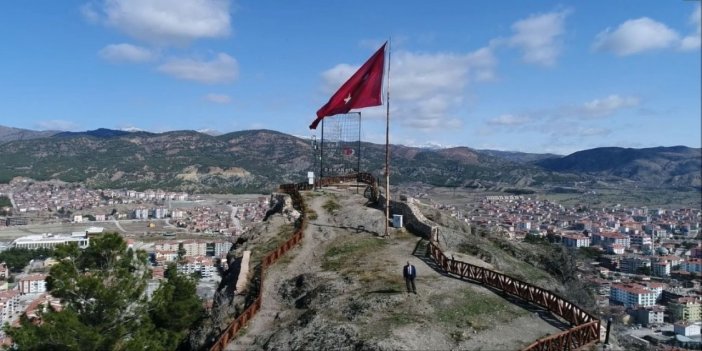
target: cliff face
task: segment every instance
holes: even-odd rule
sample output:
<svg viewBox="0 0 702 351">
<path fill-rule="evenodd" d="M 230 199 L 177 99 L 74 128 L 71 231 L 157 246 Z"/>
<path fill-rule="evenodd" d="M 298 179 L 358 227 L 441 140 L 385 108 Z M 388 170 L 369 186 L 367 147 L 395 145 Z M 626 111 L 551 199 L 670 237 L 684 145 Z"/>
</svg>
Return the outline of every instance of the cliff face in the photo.
<svg viewBox="0 0 702 351">
<path fill-rule="evenodd" d="M 270 243 L 276 243 L 281 232 L 288 233 L 300 214 L 293 208 L 291 199 L 289 195 L 280 193 L 272 193 L 269 205 L 269 210 L 264 221 L 239 237 L 227 256 L 228 268 L 222 273 L 223 277 L 214 296 L 212 308 L 208 316 L 201 325 L 191 331 L 188 340 L 187 348 L 193 350 L 205 350 L 217 340 L 220 335 L 231 323 L 237 317 L 247 308 L 256 297 L 260 288 L 260 260 L 264 251 L 274 248 Z M 243 256 L 249 256 L 248 272 L 243 272 L 241 268 L 247 268 L 246 265 L 242 266 Z M 242 275 L 249 275 L 244 285 L 237 287 L 237 282 Z M 247 251 L 249 255 L 245 255 Z"/>
</svg>

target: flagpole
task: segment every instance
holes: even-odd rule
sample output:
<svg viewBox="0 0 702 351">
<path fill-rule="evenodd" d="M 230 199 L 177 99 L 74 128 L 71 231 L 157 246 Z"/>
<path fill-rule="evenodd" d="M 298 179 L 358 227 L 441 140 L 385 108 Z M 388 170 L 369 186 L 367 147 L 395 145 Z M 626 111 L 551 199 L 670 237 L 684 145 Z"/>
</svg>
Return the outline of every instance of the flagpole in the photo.
<svg viewBox="0 0 702 351">
<path fill-rule="evenodd" d="M 358 180 L 359 175 L 360 177 L 361 169 L 361 116 L 362 118 L 360 110 L 358 113 L 359 130 L 358 128 L 358 147 L 357 168 L 357 178 L 356 183 L 357 181 L 356 191 L 357 189 L 357 194 L 359 193 Z"/>
<path fill-rule="evenodd" d="M 384 236 L 388 237 L 388 222 L 390 219 L 390 188 L 389 151 L 389 133 L 390 111 L 390 72 L 391 50 L 391 37 L 388 41 L 388 72 L 386 84 L 386 126 L 385 169 L 386 190 L 385 227 L 385 231 Z"/>
<path fill-rule="evenodd" d="M 324 119 L 322 119 L 321 124 L 321 132 L 320 153 L 320 163 L 319 184 L 319 189 L 323 188 L 322 184 L 323 172 L 323 156 L 324 136 Z"/>
</svg>

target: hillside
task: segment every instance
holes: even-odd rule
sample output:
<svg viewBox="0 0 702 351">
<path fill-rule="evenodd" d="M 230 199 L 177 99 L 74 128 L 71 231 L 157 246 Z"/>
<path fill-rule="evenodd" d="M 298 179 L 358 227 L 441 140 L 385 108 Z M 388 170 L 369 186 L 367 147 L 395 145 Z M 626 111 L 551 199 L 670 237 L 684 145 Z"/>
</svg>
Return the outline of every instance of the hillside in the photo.
<svg viewBox="0 0 702 351">
<path fill-rule="evenodd" d="M 545 159 L 556 158 L 562 157 L 563 156 L 549 153 L 544 154 L 538 153 L 530 153 L 510 151 L 488 150 L 484 150 L 482 149 L 477 151 L 488 155 L 509 160 L 514 162 L 521 163 L 531 163 Z"/>
<path fill-rule="evenodd" d="M 305 181 L 308 170 L 319 174 L 320 162 L 310 140 L 270 130 L 247 130 L 215 136 L 193 131 L 175 131 L 162 133 L 134 132 L 100 129 L 86 132 L 63 132 L 50 136 L 6 142 L 0 155 L 0 182 L 7 182 L 18 175 L 40 180 L 57 179 L 70 182 L 83 182 L 92 187 L 145 189 L 154 188 L 199 192 L 266 193 L 281 183 Z M 435 149 L 390 145 L 391 183 L 398 184 L 414 182 L 443 187 L 462 187 L 495 191 L 532 192 L 536 189 L 566 189 L 578 193 L 600 186 L 619 189 L 623 187 L 655 187 L 700 188 L 701 150 L 682 147 L 639 149 L 603 148 L 582 151 L 566 156 L 472 149 L 467 147 Z M 325 142 L 323 162 L 325 176 L 352 172 L 358 167 L 356 153 L 357 143 L 337 144 Z M 385 145 L 362 142 L 361 147 L 361 169 L 380 177 L 384 173 Z"/>
<path fill-rule="evenodd" d="M 312 349 L 386 350 L 451 349 L 518 349 L 545 335 L 556 333 L 567 326 L 551 316 L 548 312 L 496 293 L 479 285 L 448 277 L 436 270 L 418 246 L 419 238 L 403 229 L 393 231 L 387 240 L 377 236 L 383 232 L 383 211 L 365 206 L 365 199 L 353 191 L 327 188 L 324 193 L 308 193 L 305 197 L 312 218 L 302 243 L 265 272 L 262 309 L 227 349 L 231 350 Z M 562 291 L 561 286 L 549 274 L 470 234 L 470 228 L 446 216 L 437 220 L 449 226 L 441 229 L 457 259 L 522 277 L 543 286 Z M 290 234 L 290 222 L 280 215 L 275 215 L 245 238 L 230 255 L 238 258 L 244 250 L 252 250 L 252 266 L 265 250 L 274 248 Z M 242 311 L 247 295 L 228 297 L 221 292 L 211 320 L 222 328 L 234 317 L 223 317 L 221 313 Z M 412 262 L 418 269 L 417 295 L 406 293 L 401 271 L 407 261 Z M 470 242 L 490 253 L 490 263 L 472 254 L 461 253 L 458 247 Z M 221 291 L 228 291 L 226 280 Z M 203 329 L 195 335 L 207 334 Z"/>
<path fill-rule="evenodd" d="M 53 131 L 37 131 L 18 128 L 6 127 L 0 125 L 0 144 L 11 141 L 32 139 L 49 137 L 59 132 Z"/>
<path fill-rule="evenodd" d="M 51 137 L 5 143 L 0 159 L 0 181 L 6 182 L 18 175 L 40 180 L 57 179 L 72 182 L 84 182 L 91 186 L 116 188 L 127 187 L 136 189 L 151 188 L 217 192 L 265 192 L 281 183 L 304 181 L 308 171 L 317 171 L 319 164 L 315 160 L 311 143 L 301 138 L 269 130 L 257 130 L 243 131 L 214 136 L 192 131 L 176 131 L 157 134 L 142 132 L 100 130 L 76 133 L 63 132 Z M 392 183 L 417 181 L 440 186 L 465 186 L 478 179 L 487 187 L 511 186 L 515 184 L 532 185 L 554 182 L 569 182 L 580 178 L 576 176 L 565 176 L 543 171 L 534 166 L 522 165 L 480 153 L 466 147 L 432 150 L 395 145 L 391 147 Z M 380 175 L 384 170 L 385 145 L 362 143 L 361 169 Z M 349 157 L 328 148 L 324 156 L 324 168 L 357 168 L 355 157 Z"/>
<path fill-rule="evenodd" d="M 544 159 L 534 163 L 550 171 L 575 173 L 584 172 L 590 175 L 599 176 L 613 176 L 641 182 L 649 185 L 688 186 L 700 187 L 702 183 L 702 150 L 680 146 L 661 147 L 638 149 L 611 147 L 599 148 L 580 151 L 564 157 Z"/>
</svg>

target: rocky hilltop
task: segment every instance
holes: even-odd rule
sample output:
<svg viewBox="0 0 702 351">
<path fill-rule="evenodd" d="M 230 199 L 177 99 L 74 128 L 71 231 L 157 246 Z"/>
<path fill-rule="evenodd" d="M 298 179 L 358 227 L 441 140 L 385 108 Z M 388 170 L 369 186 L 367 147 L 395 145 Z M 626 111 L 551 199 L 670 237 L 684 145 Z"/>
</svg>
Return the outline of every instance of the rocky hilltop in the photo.
<svg viewBox="0 0 702 351">
<path fill-rule="evenodd" d="M 403 229 L 392 230 L 389 238 L 378 237 L 384 230 L 382 210 L 367 206 L 366 200 L 352 189 L 336 189 L 331 187 L 322 192 L 310 192 L 305 195 L 310 221 L 302 242 L 266 271 L 263 286 L 263 306 L 258 314 L 226 349 L 234 350 L 335 349 L 362 350 L 439 349 L 519 349 L 539 338 L 569 327 L 545 311 L 478 285 L 446 276 L 426 258 L 422 239 Z M 508 243 L 499 238 L 478 234 L 466 224 L 438 211 L 420 205 L 427 217 L 439 226 L 446 251 L 457 259 L 509 274 L 564 294 L 582 289 L 563 285 L 540 265 L 553 252 L 543 252 L 544 248 L 519 246 L 530 244 Z M 265 252 L 273 249 L 292 234 L 292 217 L 284 214 L 275 214 L 240 241 L 230 254 L 232 264 L 218 294 L 211 319 L 191 335 L 191 347 L 197 349 L 202 347 L 244 309 L 261 286 L 261 281 L 251 281 L 247 292 L 232 293 L 239 267 L 236 263 L 245 250 L 251 250 L 252 271 Z M 401 272 L 406 261 L 412 262 L 418 269 L 418 294 L 407 294 Z M 471 246 L 470 254 L 462 249 Z M 528 251 L 528 256 L 517 256 Z"/>
</svg>

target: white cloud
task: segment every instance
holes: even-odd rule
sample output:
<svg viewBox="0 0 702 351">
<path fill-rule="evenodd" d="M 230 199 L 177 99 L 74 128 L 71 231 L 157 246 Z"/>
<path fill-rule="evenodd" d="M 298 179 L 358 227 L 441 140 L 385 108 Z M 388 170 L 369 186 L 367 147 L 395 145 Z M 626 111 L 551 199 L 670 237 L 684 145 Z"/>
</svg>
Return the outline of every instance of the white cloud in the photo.
<svg viewBox="0 0 702 351">
<path fill-rule="evenodd" d="M 82 14 L 91 22 L 100 22 L 117 29 L 135 38 L 159 45 L 181 45 L 196 39 L 225 37 L 231 34 L 229 0 L 100 0 L 85 4 L 81 9 Z"/>
<path fill-rule="evenodd" d="M 548 66 L 553 65 L 560 54 L 561 50 L 561 38 L 564 32 L 564 25 L 565 19 L 570 13 L 570 11 L 561 11 L 559 12 L 553 12 L 531 16 L 525 19 L 516 22 L 511 26 L 515 34 L 506 41 L 511 46 L 519 47 L 523 53 L 522 59 L 527 63 Z"/>
<path fill-rule="evenodd" d="M 218 94 L 212 93 L 205 96 L 204 95 L 204 100 L 214 103 L 221 104 L 228 104 L 231 102 L 231 98 L 228 95 L 224 94 Z"/>
<path fill-rule="evenodd" d="M 647 17 L 643 17 L 638 19 L 628 20 L 620 25 L 613 31 L 608 28 L 597 35 L 593 48 L 599 51 L 604 51 L 611 52 L 619 56 L 623 56 L 630 55 L 646 51 L 661 49 L 672 47 L 679 42 L 679 37 L 677 33 L 664 24 L 651 19 Z"/>
<path fill-rule="evenodd" d="M 531 119 L 527 117 L 523 116 L 518 116 L 510 114 L 504 114 L 497 117 L 491 119 L 487 121 L 487 124 L 497 126 L 516 126 L 523 125 L 531 121 Z"/>
<path fill-rule="evenodd" d="M 63 120 L 42 120 L 35 123 L 35 128 L 42 130 L 67 131 L 74 131 L 79 128 L 79 125 L 75 122 Z"/>
<path fill-rule="evenodd" d="M 96 4 L 94 3 L 86 3 L 81 6 L 80 9 L 81 14 L 83 15 L 85 19 L 92 23 L 98 23 L 100 20 L 101 16 L 97 9 L 96 8 Z"/>
<path fill-rule="evenodd" d="M 207 61 L 192 59 L 178 59 L 174 58 L 167 60 L 164 64 L 160 65 L 157 69 L 162 72 L 180 79 L 197 81 L 203 83 L 211 84 L 232 82 L 238 78 L 238 62 L 232 57 L 223 53 L 219 53 L 214 59 Z"/>
<path fill-rule="evenodd" d="M 157 55 L 149 49 L 125 43 L 119 44 L 109 44 L 99 51 L 99 55 L 103 58 L 111 62 L 122 62 L 141 63 L 151 61 L 156 59 Z"/>
<path fill-rule="evenodd" d="M 469 55 L 448 54 L 442 53 L 433 54 L 413 53 L 405 50 L 393 55 L 391 85 L 391 95 L 400 100 L 414 100 L 441 95 L 458 95 L 468 82 L 470 66 L 470 60 Z"/>
<path fill-rule="evenodd" d="M 683 50 L 699 50 L 701 44 L 702 38 L 702 14 L 701 9 L 702 5 L 698 4 L 691 15 L 689 19 L 689 23 L 695 28 L 695 32 L 684 37 L 681 41 L 680 48 Z"/>
<path fill-rule="evenodd" d="M 584 103 L 577 112 L 580 112 L 586 116 L 591 117 L 604 117 L 612 114 L 622 109 L 636 107 L 641 103 L 639 97 L 629 96 L 610 95 L 601 99 L 597 99 Z"/>
<path fill-rule="evenodd" d="M 601 136 L 609 135 L 612 131 L 607 128 L 589 127 L 587 128 L 582 128 L 578 130 L 577 134 L 584 137 Z"/>
<path fill-rule="evenodd" d="M 554 140 L 566 137 L 583 138 L 602 137 L 613 133 L 607 126 L 611 126 L 611 121 L 603 119 L 625 109 L 640 107 L 641 101 L 638 97 L 613 94 L 603 98 L 595 99 L 583 103 L 543 108 L 538 110 L 528 111 L 522 111 L 518 113 L 506 113 L 490 119 L 485 120 L 483 126 L 475 131 L 481 136 L 487 136 L 494 135 L 495 131 L 502 133 L 510 132 L 517 133 L 532 133 Z"/>
<path fill-rule="evenodd" d="M 460 119 L 452 115 L 462 104 L 465 87 L 472 81 L 482 81 L 494 79 L 497 62 L 491 48 L 485 47 L 469 53 L 458 54 L 452 53 L 418 53 L 400 50 L 392 54 L 390 86 L 392 106 L 392 115 L 398 116 L 397 121 L 409 127 L 425 131 L 460 128 L 463 124 Z M 331 94 L 357 70 L 359 66 L 340 64 L 322 73 L 323 88 L 326 94 Z M 364 109 L 364 116 L 380 115 L 380 109 Z"/>
<path fill-rule="evenodd" d="M 334 67 L 322 73 L 323 90 L 325 94 L 331 95 L 356 71 L 360 68 L 360 65 L 356 66 L 351 65 L 347 64 L 339 64 Z"/>
<path fill-rule="evenodd" d="M 467 60 L 472 70 L 471 76 L 476 81 L 491 81 L 495 79 L 495 69 L 497 65 L 497 60 L 491 47 L 484 47 L 467 55 Z"/>
</svg>

